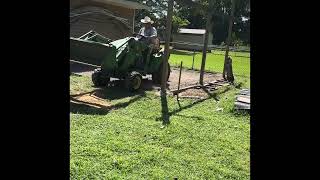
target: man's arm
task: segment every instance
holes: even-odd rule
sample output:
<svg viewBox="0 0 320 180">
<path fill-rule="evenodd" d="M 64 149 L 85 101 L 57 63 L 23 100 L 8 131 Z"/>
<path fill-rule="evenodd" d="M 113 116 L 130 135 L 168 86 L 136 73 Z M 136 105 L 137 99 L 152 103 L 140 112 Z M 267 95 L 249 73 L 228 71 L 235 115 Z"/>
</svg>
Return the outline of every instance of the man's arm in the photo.
<svg viewBox="0 0 320 180">
<path fill-rule="evenodd" d="M 143 33 L 143 29 L 145 28 L 142 28 L 140 29 L 138 34 L 141 35 L 145 35 L 141 33 Z"/>
</svg>

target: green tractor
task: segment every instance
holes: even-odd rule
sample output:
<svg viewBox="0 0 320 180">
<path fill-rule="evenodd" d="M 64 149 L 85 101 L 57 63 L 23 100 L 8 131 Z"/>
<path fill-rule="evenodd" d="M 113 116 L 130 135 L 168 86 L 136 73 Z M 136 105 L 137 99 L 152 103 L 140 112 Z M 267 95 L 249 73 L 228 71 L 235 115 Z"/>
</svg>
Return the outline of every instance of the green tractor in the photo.
<svg viewBox="0 0 320 180">
<path fill-rule="evenodd" d="M 142 76 L 145 76 L 151 73 L 153 82 L 160 85 L 162 78 L 162 72 L 164 53 L 160 48 L 159 43 L 154 44 L 150 43 L 151 39 L 138 35 L 138 37 L 128 37 L 114 41 L 111 40 L 93 31 L 90 31 L 79 38 L 70 37 L 70 59 L 79 63 L 94 66 L 99 68 L 95 69 L 92 75 L 92 81 L 95 86 L 106 86 L 110 80 L 111 77 L 125 80 L 125 86 L 131 91 L 137 90 L 141 87 L 142 81 Z M 170 66 L 168 62 L 168 68 L 167 81 L 170 75 Z"/>
</svg>

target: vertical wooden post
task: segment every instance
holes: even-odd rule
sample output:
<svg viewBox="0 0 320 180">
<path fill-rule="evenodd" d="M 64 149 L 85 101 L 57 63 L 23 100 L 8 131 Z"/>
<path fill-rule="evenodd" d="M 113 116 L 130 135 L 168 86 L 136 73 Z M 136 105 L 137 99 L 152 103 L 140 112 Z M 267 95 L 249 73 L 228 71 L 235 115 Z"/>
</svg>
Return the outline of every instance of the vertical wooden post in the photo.
<svg viewBox="0 0 320 180">
<path fill-rule="evenodd" d="M 133 33 L 135 33 L 134 29 L 135 25 L 135 9 L 133 9 L 133 18 L 132 27 Z"/>
<path fill-rule="evenodd" d="M 182 66 L 183 62 L 181 60 L 180 69 L 179 76 L 178 87 L 178 91 L 180 88 L 180 82 L 181 78 Z"/>
<path fill-rule="evenodd" d="M 211 6 L 212 0 L 209 0 L 208 10 L 207 14 L 206 27 L 204 43 L 202 55 L 202 59 L 200 73 L 200 84 L 203 85 L 203 79 L 205 66 L 206 56 L 208 44 L 208 39 L 210 31 L 211 12 L 210 8 Z"/>
<path fill-rule="evenodd" d="M 225 58 L 223 72 L 223 77 L 226 81 L 226 68 L 227 62 L 229 55 L 229 46 L 231 42 L 232 29 L 234 16 L 235 6 L 235 0 L 231 0 L 232 5 L 231 9 L 231 13 L 229 21 L 229 25 L 228 34 L 226 46 Z"/>
<path fill-rule="evenodd" d="M 194 68 L 194 64 L 195 54 L 195 50 L 193 50 L 193 58 L 192 67 L 192 71 Z"/>
<path fill-rule="evenodd" d="M 181 61 L 179 75 L 178 88 L 178 92 L 180 89 L 180 85 L 181 77 L 182 67 L 183 61 Z M 177 100 L 180 110 L 181 108 L 181 106 L 179 100 L 179 93 L 177 93 Z"/>
<path fill-rule="evenodd" d="M 168 66 L 169 50 L 169 46 L 171 35 L 172 22 L 173 10 L 173 0 L 169 0 L 168 3 L 167 21 L 166 24 L 166 39 L 165 46 L 164 57 L 162 67 L 163 65 L 162 70 L 161 95 L 166 95 L 166 87 L 168 71 Z"/>
</svg>

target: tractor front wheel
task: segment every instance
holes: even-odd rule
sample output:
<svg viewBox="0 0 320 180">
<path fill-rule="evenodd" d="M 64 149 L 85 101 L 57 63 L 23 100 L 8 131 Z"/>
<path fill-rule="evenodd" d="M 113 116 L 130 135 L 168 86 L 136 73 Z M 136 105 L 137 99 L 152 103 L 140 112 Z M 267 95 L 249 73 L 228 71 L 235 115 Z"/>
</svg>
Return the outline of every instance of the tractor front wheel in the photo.
<svg viewBox="0 0 320 180">
<path fill-rule="evenodd" d="M 110 80 L 110 77 L 108 77 L 104 76 L 102 72 L 101 73 L 101 69 L 95 69 L 92 75 L 92 81 L 94 85 L 95 86 L 97 87 L 106 86 Z"/>
<path fill-rule="evenodd" d="M 132 72 L 127 76 L 125 80 L 125 84 L 126 88 L 130 91 L 134 91 L 138 90 L 141 86 L 142 82 L 142 75 L 138 72 L 134 71 Z"/>
</svg>

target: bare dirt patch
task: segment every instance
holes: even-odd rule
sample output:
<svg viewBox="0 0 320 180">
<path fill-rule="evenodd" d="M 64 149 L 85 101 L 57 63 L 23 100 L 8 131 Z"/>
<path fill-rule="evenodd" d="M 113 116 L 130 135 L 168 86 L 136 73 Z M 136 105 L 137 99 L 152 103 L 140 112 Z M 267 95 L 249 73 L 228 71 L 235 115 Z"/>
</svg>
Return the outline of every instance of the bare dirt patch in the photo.
<svg viewBox="0 0 320 180">
<path fill-rule="evenodd" d="M 198 71 L 183 69 L 181 73 L 180 89 L 182 87 L 199 84 L 200 74 L 200 72 Z M 179 74 L 179 68 L 172 68 L 171 74 L 170 75 L 169 82 L 168 82 L 170 86 L 169 87 L 170 90 L 176 89 L 178 88 Z M 210 73 L 206 72 L 205 74 L 204 72 L 204 83 L 206 83 L 211 82 L 215 80 L 222 79 L 222 74 L 218 73 Z"/>
<path fill-rule="evenodd" d="M 198 85 L 199 83 L 200 76 L 200 72 L 194 70 L 182 69 L 180 85 L 180 89 L 181 88 L 193 85 Z M 171 71 L 168 83 L 167 84 L 168 90 L 174 90 L 178 88 L 179 76 L 179 68 L 173 67 L 171 67 Z M 144 77 L 143 78 L 142 89 L 145 90 L 160 90 L 160 85 L 153 84 L 151 80 L 152 76 L 148 75 Z M 182 96 L 194 96 L 207 97 L 208 95 L 206 92 L 201 89 L 190 89 L 183 92 L 179 94 Z M 207 72 L 205 73 L 204 74 L 204 84 L 207 83 L 217 80 L 219 80 L 223 79 L 221 73 L 211 73 Z M 75 66 L 73 63 L 71 71 L 81 75 L 87 76 L 91 76 L 91 75 L 93 71 L 89 69 L 80 68 Z M 111 80 L 110 84 L 112 84 L 117 86 L 121 86 L 125 83 L 123 83 L 119 80 L 115 78 L 111 78 Z M 72 71 L 76 69 L 78 71 Z"/>
</svg>

